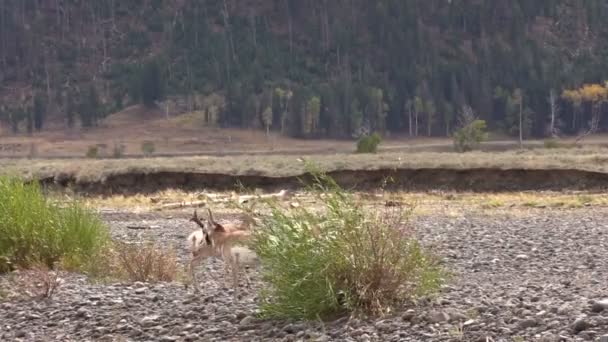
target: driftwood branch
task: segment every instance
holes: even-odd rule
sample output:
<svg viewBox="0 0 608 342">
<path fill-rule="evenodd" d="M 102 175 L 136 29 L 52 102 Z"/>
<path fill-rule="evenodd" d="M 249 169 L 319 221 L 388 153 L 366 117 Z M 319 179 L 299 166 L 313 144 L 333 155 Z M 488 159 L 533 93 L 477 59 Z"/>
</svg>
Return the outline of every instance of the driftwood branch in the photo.
<svg viewBox="0 0 608 342">
<path fill-rule="evenodd" d="M 224 195 L 218 194 L 204 194 L 206 199 L 197 201 L 187 202 L 176 202 L 164 204 L 157 207 L 156 210 L 166 210 L 182 208 L 203 207 L 210 203 L 225 203 L 235 201 L 239 204 L 243 204 L 255 199 L 274 198 L 284 199 L 289 197 L 289 192 L 286 190 L 281 190 L 280 192 L 271 194 L 255 195 L 244 195 L 240 196 L 233 193 Z"/>
<path fill-rule="evenodd" d="M 206 205 L 207 201 L 205 200 L 199 200 L 201 201 L 183 202 L 177 202 L 164 204 L 157 207 L 157 210 L 176 209 L 180 208 L 201 207 Z"/>
<path fill-rule="evenodd" d="M 151 229 L 151 226 L 136 226 L 130 225 L 126 227 L 127 229 L 138 230 L 144 230 Z"/>
</svg>

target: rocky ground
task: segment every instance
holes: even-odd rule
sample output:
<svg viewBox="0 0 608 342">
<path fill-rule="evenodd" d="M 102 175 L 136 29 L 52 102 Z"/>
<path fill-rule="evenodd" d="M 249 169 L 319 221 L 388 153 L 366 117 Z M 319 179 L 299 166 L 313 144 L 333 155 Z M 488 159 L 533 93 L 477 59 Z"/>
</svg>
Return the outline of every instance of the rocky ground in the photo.
<svg viewBox="0 0 608 342">
<path fill-rule="evenodd" d="M 261 285 L 252 270 L 253 285 L 235 294 L 222 279 L 222 263 L 212 260 L 207 268 L 201 267 L 202 294 L 195 295 L 181 283 L 92 285 L 79 275 L 66 275 L 65 281 L 50 301 L 0 302 L 0 341 L 253 341 L 257 340 L 308 341 L 608 341 L 608 212 L 608 208 L 597 207 L 568 210 L 499 211 L 428 215 L 417 218 L 418 235 L 442 256 L 455 277 L 436 298 L 378 320 L 343 319 L 328 323 L 277 322 L 256 320 L 256 289 Z M 169 244 L 182 242 L 193 227 L 183 216 L 117 214 L 105 216 L 116 236 L 125 240 L 153 239 Z M 127 229 L 132 224 L 152 225 L 152 229 L 140 231 Z"/>
</svg>

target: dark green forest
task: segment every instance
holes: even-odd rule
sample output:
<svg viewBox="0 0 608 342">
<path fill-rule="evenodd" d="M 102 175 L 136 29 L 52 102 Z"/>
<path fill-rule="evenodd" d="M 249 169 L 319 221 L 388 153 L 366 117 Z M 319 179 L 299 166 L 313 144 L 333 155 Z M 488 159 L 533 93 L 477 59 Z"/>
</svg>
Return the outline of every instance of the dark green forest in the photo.
<svg viewBox="0 0 608 342">
<path fill-rule="evenodd" d="M 296 137 L 311 138 L 350 138 L 363 132 L 396 133 L 424 136 L 451 136 L 463 106 L 471 106 L 478 118 L 486 120 L 491 130 L 519 136 L 519 114 L 523 116 L 523 137 L 581 133 L 592 124 L 594 115 L 606 112 L 605 101 L 573 101 L 562 92 L 589 84 L 603 84 L 608 77 L 608 1 L 604 0 L 424 0 L 94 0 L 0 0 L 0 120 L 17 132 L 41 130 L 51 121 L 66 125 L 95 126 L 100 118 L 137 102 L 149 107 L 160 106 L 165 98 L 182 98 L 192 110 L 205 110 L 222 126 L 268 129 Z M 197 109 L 192 97 L 214 95 L 223 98 L 218 106 Z M 608 126 L 608 120 L 599 120 L 598 130 Z"/>
</svg>

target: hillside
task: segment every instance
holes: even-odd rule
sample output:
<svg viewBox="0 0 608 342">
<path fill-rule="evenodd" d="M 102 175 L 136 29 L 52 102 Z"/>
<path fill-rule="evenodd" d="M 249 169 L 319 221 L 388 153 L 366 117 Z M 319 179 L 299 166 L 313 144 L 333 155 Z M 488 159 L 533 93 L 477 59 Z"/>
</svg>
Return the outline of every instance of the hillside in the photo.
<svg viewBox="0 0 608 342">
<path fill-rule="evenodd" d="M 570 101 L 558 95 L 589 82 L 601 84 L 608 78 L 608 33 L 602 19 L 608 14 L 608 3 L 600 0 L 513 1 L 451 0 L 387 0 L 377 1 L 355 0 L 316 1 L 286 0 L 186 0 L 88 1 L 66 0 L 7 0 L 0 2 L 0 123 L 12 133 L 99 125 L 106 116 L 141 102 L 148 109 L 137 118 L 143 123 L 163 115 L 169 117 L 188 112 L 198 117 L 197 127 L 212 126 L 264 129 L 292 137 L 315 138 L 349 138 L 371 130 L 422 136 L 447 136 L 454 130 L 461 109 L 467 104 L 494 130 L 518 136 L 518 115 L 522 111 L 524 136 L 546 136 L 552 110 L 548 97 L 553 94 L 555 132 L 574 134 L 586 129 L 590 120 L 606 111 L 607 90 L 599 101 Z M 600 120 L 600 130 L 608 125 Z"/>
</svg>

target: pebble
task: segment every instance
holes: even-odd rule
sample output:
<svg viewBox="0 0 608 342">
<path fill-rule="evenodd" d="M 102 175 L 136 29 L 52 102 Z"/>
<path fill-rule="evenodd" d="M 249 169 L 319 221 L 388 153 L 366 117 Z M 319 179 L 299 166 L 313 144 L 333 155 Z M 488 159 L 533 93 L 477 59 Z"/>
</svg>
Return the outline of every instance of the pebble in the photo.
<svg viewBox="0 0 608 342">
<path fill-rule="evenodd" d="M 159 315 L 153 315 L 149 316 L 145 316 L 141 321 L 141 325 L 145 327 L 152 326 L 156 325 L 156 323 L 160 317 Z"/>
<path fill-rule="evenodd" d="M 434 323 L 438 323 L 445 322 L 449 321 L 450 317 L 446 312 L 440 311 L 434 311 L 429 314 L 427 318 L 429 322 Z"/>
<path fill-rule="evenodd" d="M 199 266 L 201 293 L 196 294 L 179 283 L 117 283 L 108 285 L 89 283 L 84 276 L 69 274 L 51 301 L 12 301 L 0 303 L 0 340 L 47 340 L 78 341 L 123 339 L 127 340 L 174 341 L 238 341 L 261 340 L 304 341 L 451 341 L 455 330 L 463 328 L 466 341 L 506 340 L 519 335 L 523 341 L 539 341 L 548 342 L 589 340 L 607 342 L 608 322 L 608 312 L 601 302 L 605 301 L 605 284 L 598 282 L 608 268 L 608 252 L 600 246 L 608 244 L 608 235 L 602 225 L 608 209 L 594 207 L 594 211 L 581 214 L 580 210 L 547 212 L 543 215 L 524 213 L 506 217 L 469 213 L 465 216 L 422 215 L 416 218 L 417 233 L 439 251 L 447 251 L 456 257 L 446 259 L 449 270 L 455 275 L 434 299 L 420 299 L 381 318 L 349 317 L 323 323 L 258 319 L 260 298 L 256 292 L 261 286 L 257 272 L 250 270 L 252 288 L 241 287 L 237 295 L 223 279 L 223 265 L 220 259 L 211 259 Z M 168 245 L 181 242 L 191 230 L 180 219 L 163 219 L 153 223 L 161 228 L 146 233 Z M 115 235 L 133 242 L 144 238 L 123 230 L 112 220 L 109 224 Z M 594 268 L 576 268 L 589 256 L 593 258 Z M 187 250 L 177 249 L 181 263 L 187 261 Z M 583 225 L 585 230 L 584 235 L 577 229 Z M 6 277 L 0 276 L 0 289 Z"/>
<path fill-rule="evenodd" d="M 597 313 L 601 312 L 605 310 L 608 311 L 608 299 L 602 299 L 604 300 L 595 301 L 592 305 L 591 311 L 595 313 Z"/>
<path fill-rule="evenodd" d="M 522 320 L 518 323 L 519 328 L 521 329 L 525 329 L 537 326 L 538 325 L 538 321 L 535 319 L 530 318 Z"/>
<path fill-rule="evenodd" d="M 577 334 L 589 328 L 590 326 L 589 322 L 585 319 L 587 318 L 579 318 L 575 320 L 571 327 L 574 333 Z"/>
</svg>

